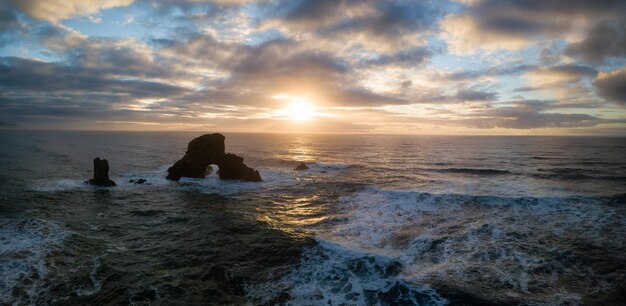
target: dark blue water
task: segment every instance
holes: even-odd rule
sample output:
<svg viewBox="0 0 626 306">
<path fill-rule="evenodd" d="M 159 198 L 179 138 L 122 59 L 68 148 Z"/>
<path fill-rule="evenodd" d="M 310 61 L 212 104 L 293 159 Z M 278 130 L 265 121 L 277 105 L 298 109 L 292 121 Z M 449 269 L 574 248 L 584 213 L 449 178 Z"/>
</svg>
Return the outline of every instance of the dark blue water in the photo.
<svg viewBox="0 0 626 306">
<path fill-rule="evenodd" d="M 213 177 L 165 181 L 166 168 L 183 155 L 188 141 L 202 133 L 141 133 L 0 131 L 0 303 L 42 305 L 99 304 L 167 305 L 177 304 L 408 305 L 482 304 L 565 305 L 591 304 L 620 305 L 626 296 L 626 138 L 585 137 L 439 137 L 409 136 L 225 134 L 227 151 L 243 156 L 247 165 L 260 170 L 264 183 L 225 182 Z M 81 184 L 91 176 L 92 158 L 108 158 L 117 188 L 97 188 Z M 293 170 L 303 160 L 312 169 L 300 172 Z M 129 179 L 147 178 L 147 185 L 128 183 Z"/>
</svg>

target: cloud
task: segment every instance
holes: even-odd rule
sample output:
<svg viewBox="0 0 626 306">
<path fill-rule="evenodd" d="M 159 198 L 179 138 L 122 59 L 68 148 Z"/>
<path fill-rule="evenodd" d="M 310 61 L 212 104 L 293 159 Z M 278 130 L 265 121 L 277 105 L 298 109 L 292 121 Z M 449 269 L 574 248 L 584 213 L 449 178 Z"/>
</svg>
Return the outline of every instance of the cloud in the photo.
<svg viewBox="0 0 626 306">
<path fill-rule="evenodd" d="M 34 0 L 12 0 L 13 4 L 23 12 L 34 18 L 54 22 L 60 21 L 78 15 L 88 15 L 96 13 L 103 9 L 107 9 L 115 7 L 130 5 L 134 0 L 109 0 L 105 1 L 97 0 L 48 0 L 44 1 Z"/>
<path fill-rule="evenodd" d="M 425 36 L 431 34 L 439 19 L 443 15 L 443 11 L 436 2 L 408 1 L 366 1 L 344 0 L 337 1 L 319 0 L 306 0 L 302 1 L 279 1 L 265 7 L 268 18 L 261 21 L 265 29 L 278 29 L 288 37 L 296 40 L 311 39 L 316 46 L 324 45 L 331 46 L 334 50 L 347 49 L 360 49 L 365 51 L 389 54 L 399 51 L 398 45 L 402 45 L 402 49 L 408 50 L 421 46 L 424 42 Z"/>
<path fill-rule="evenodd" d="M 4 2 L 0 3 L 0 34 L 14 28 L 16 28 L 19 24 L 17 17 L 11 6 L 7 3 Z"/>
<path fill-rule="evenodd" d="M 578 65 L 558 65 L 544 68 L 540 68 L 527 72 L 526 76 L 532 79 L 534 84 L 541 85 L 553 85 L 554 83 L 565 82 L 576 82 L 583 78 L 593 78 L 598 74 L 597 70 L 591 67 Z"/>
<path fill-rule="evenodd" d="M 407 66 L 414 67 L 425 62 L 432 57 L 433 53 L 430 49 L 422 47 L 406 50 L 402 50 L 397 52 L 390 55 L 381 55 L 377 56 L 377 58 L 365 61 L 366 66 L 367 65 L 386 66 L 390 65 L 399 66 Z"/>
<path fill-rule="evenodd" d="M 147 99 L 160 99 L 179 96 L 187 92 L 187 89 L 167 84 L 149 81 L 112 78 L 109 74 L 101 73 L 97 70 L 78 66 L 69 66 L 58 63 L 49 63 L 17 58 L 0 58 L 0 90 L 4 93 L 0 98 L 0 108 L 4 114 L 25 115 L 76 116 L 103 116 L 108 112 L 139 105 Z"/>
<path fill-rule="evenodd" d="M 450 51 L 456 54 L 470 53 L 478 49 L 502 49 L 515 50 L 527 47 L 532 43 L 545 39 L 564 38 L 577 28 L 594 21 L 609 19 L 618 20 L 626 11 L 626 2 L 617 0 L 601 1 L 584 0 L 576 1 L 557 0 L 553 1 L 527 0 L 484 0 L 470 2 L 464 10 L 457 14 L 449 15 L 440 23 Z"/>
<path fill-rule="evenodd" d="M 598 77 L 593 84 L 597 91 L 598 95 L 608 100 L 616 102 L 623 104 L 626 104 L 626 68 L 622 68 L 613 71 L 600 73 Z"/>
<path fill-rule="evenodd" d="M 501 76 L 513 75 L 525 72 L 536 70 L 539 66 L 533 65 L 521 64 L 523 65 L 503 65 L 491 67 L 486 69 L 478 70 L 466 70 L 450 73 L 444 77 L 448 80 L 457 81 L 470 80 L 474 80 L 484 78 L 490 78 L 494 77 Z"/>
<path fill-rule="evenodd" d="M 623 1 L 589 1 L 487 0 L 463 1 L 463 5 L 432 1 L 373 0 L 221 1 L 190 0 L 142 1 L 130 7 L 117 9 L 114 14 L 97 14 L 104 9 L 130 5 L 132 0 L 100 2 L 46 1 L 4 1 L 0 5 L 0 44 L 8 42 L 11 46 L 0 51 L 0 120 L 15 116 L 142 124 L 241 125 L 263 128 L 291 128 L 273 115 L 290 101 L 273 98 L 279 95 L 304 97 L 322 111 L 336 116 L 319 118 L 331 132 L 334 126 L 356 131 L 425 123 L 434 126 L 472 128 L 512 128 L 517 129 L 591 127 L 619 122 L 603 119 L 600 114 L 613 110 L 604 99 L 623 104 L 623 71 L 615 68 L 624 56 L 620 34 L 624 32 L 624 22 L 616 19 L 624 9 Z M 83 22 L 64 22 L 71 17 L 95 15 L 102 17 L 96 36 L 90 36 L 95 25 Z M 486 55 L 450 56 L 480 49 L 516 49 L 534 46 L 520 53 L 504 51 Z M 134 16 L 127 35 L 124 31 L 113 33 L 102 26 L 109 23 L 121 28 L 126 16 Z M 620 118 L 624 114 L 611 114 L 610 118 Z M 609 63 L 598 67 L 587 63 Z M 574 114 L 578 109 L 585 109 L 584 114 Z M 597 71 L 615 69 L 604 74 Z"/>
<path fill-rule="evenodd" d="M 559 102 L 550 100 L 514 100 L 501 102 L 496 105 L 479 105 L 472 107 L 458 108 L 457 106 L 440 109 L 431 109 L 426 116 L 403 113 L 395 114 L 396 123 L 404 123 L 417 122 L 439 126 L 451 126 L 470 127 L 485 130 L 499 128 L 523 130 L 538 129 L 571 128 L 594 127 L 601 124 L 618 124 L 625 123 L 626 119 L 605 119 L 587 114 L 566 114 L 553 112 L 554 108 L 559 107 Z"/>
<path fill-rule="evenodd" d="M 392 38 L 417 32 L 430 30 L 440 14 L 437 8 L 426 3 L 414 2 L 400 2 L 382 1 L 374 5 L 373 13 L 353 18 L 346 18 L 329 28 L 323 30 L 324 33 L 341 32 L 364 32 L 376 36 L 382 36 Z"/>
<path fill-rule="evenodd" d="M 590 81 L 594 79 L 598 73 L 596 69 L 588 66 L 570 64 L 566 65 L 557 65 L 543 68 L 539 68 L 526 72 L 522 77 L 528 82 L 528 86 L 523 86 L 526 88 L 517 88 L 513 92 L 537 91 L 541 90 L 544 97 L 548 98 L 557 99 L 564 104 L 579 103 L 585 101 L 590 105 L 594 105 L 593 100 L 593 90 L 590 86 Z"/>
<path fill-rule="evenodd" d="M 462 90 L 458 90 L 454 97 L 455 98 L 461 101 L 486 101 L 493 100 L 497 98 L 497 93 L 492 92 L 478 91 L 469 89 L 466 89 Z"/>
<path fill-rule="evenodd" d="M 565 51 L 566 54 L 572 56 L 580 56 L 585 60 L 592 63 L 603 63 L 607 58 L 621 57 L 626 56 L 626 21 L 623 14 L 621 19 L 611 20 L 604 20 L 594 25 L 588 32 L 586 37 L 581 41 L 568 45 Z"/>
</svg>

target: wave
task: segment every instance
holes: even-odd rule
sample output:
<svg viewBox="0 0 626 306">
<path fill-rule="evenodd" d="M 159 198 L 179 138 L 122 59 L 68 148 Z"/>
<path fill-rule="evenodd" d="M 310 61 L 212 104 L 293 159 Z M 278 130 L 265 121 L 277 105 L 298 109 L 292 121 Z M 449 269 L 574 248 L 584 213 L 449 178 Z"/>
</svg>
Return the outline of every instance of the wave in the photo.
<svg viewBox="0 0 626 306">
<path fill-rule="evenodd" d="M 259 170 L 263 181 L 259 183 L 255 182 L 243 182 L 235 180 L 220 180 L 217 174 L 213 173 L 204 178 L 189 178 L 183 177 L 178 182 L 167 180 L 166 177 L 168 166 L 163 166 L 156 170 L 137 172 L 130 172 L 110 178 L 116 182 L 117 186 L 113 188 L 92 186 L 84 183 L 86 179 L 64 179 L 42 180 L 36 181 L 30 190 L 42 192 L 80 191 L 101 190 L 107 190 L 111 191 L 120 190 L 125 191 L 152 188 L 196 189 L 201 192 L 206 193 L 225 195 L 230 195 L 245 191 L 263 188 L 271 188 L 279 186 L 287 186 L 297 183 L 290 171 L 285 171 Z M 136 184 L 130 180 L 145 179 L 147 183 L 141 184 Z"/>
<path fill-rule="evenodd" d="M 551 157 L 539 156 L 532 156 L 531 159 L 540 160 L 546 160 L 555 159 L 555 157 Z"/>
<path fill-rule="evenodd" d="M 63 229 L 59 223 L 40 219 L 10 219 L 0 218 L 0 254 L 3 258 L 0 262 L 0 304 L 29 304 L 33 305 L 37 303 L 33 298 L 42 295 L 45 290 L 43 283 L 48 272 L 45 263 L 46 257 L 54 250 L 58 249 L 66 238 L 74 233 Z M 17 292 L 17 296 L 12 295 Z"/>
<path fill-rule="evenodd" d="M 604 171 L 592 169 L 574 168 L 539 168 L 536 173 L 532 173 L 531 176 L 535 178 L 543 179 L 560 180 L 570 181 L 583 180 L 598 180 L 621 181 L 626 181 L 626 176 L 621 176 L 605 175 Z"/>
<path fill-rule="evenodd" d="M 277 280 L 253 286 L 247 286 L 245 291 L 248 299 L 257 304 L 316 305 L 320 304 L 341 305 L 446 305 L 447 301 L 430 288 L 405 281 L 401 276 L 402 265 L 392 258 L 356 252 L 323 240 L 318 240 L 318 245 L 307 249 L 303 253 L 300 264 L 294 266 L 291 272 Z"/>
<path fill-rule="evenodd" d="M 307 165 L 316 167 L 315 166 L 322 169 L 346 169 L 351 168 L 354 166 L 351 164 L 331 163 L 328 163 L 316 162 L 317 163 L 309 164 Z"/>
<path fill-rule="evenodd" d="M 403 275 L 408 283 L 428 283 L 444 297 L 454 291 L 484 292 L 485 275 L 489 275 L 490 296 L 473 296 L 477 300 L 486 300 L 496 304 L 519 304 L 521 300 L 510 300 L 510 296 L 518 296 L 525 303 L 531 303 L 529 292 L 541 292 L 546 299 L 553 299 L 565 303 L 580 303 L 580 296 L 587 291 L 605 290 L 604 284 L 612 284 L 611 279 L 626 271 L 610 271 L 602 270 L 606 264 L 617 264 L 626 246 L 621 238 L 626 234 L 626 215 L 623 204 L 623 195 L 611 197 L 507 197 L 454 194 L 433 194 L 414 191 L 385 190 L 367 187 L 341 199 L 338 214 L 346 216 L 341 220 L 321 225 L 317 233 L 319 237 L 351 250 L 393 258 L 403 266 Z M 584 289 L 578 292 L 570 292 L 568 283 Z M 589 256 L 590 249 L 603 256 Z"/>
<path fill-rule="evenodd" d="M 419 170 L 435 172 L 448 173 L 459 173 L 463 174 L 482 175 L 497 175 L 514 174 L 507 170 L 494 169 L 482 168 L 423 168 Z"/>
</svg>

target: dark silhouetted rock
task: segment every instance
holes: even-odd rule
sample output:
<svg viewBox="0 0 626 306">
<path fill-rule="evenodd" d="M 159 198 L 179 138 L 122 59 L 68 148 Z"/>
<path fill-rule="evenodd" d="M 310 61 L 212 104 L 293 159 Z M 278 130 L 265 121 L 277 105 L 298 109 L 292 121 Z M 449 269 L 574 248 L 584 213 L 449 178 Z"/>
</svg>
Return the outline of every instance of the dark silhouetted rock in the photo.
<svg viewBox="0 0 626 306">
<path fill-rule="evenodd" d="M 235 180 L 237 179 L 245 181 L 260 182 L 261 178 L 259 172 L 249 167 L 243 163 L 243 158 L 238 156 L 234 154 L 228 153 L 221 160 L 218 164 L 219 170 L 219 175 L 220 179 L 227 180 Z"/>
<path fill-rule="evenodd" d="M 225 137 L 220 134 L 216 133 L 214 134 L 206 134 L 196 138 L 189 142 L 186 153 L 183 158 L 176 162 L 173 166 L 168 169 L 168 174 L 167 179 L 174 180 L 178 180 L 182 177 L 205 178 L 207 169 L 210 164 L 218 164 L 225 154 L 225 147 L 224 143 Z"/>
<path fill-rule="evenodd" d="M 211 164 L 216 164 L 219 168 L 218 172 L 220 179 L 229 180 L 237 180 L 259 182 L 261 179 L 259 172 L 247 166 L 243 163 L 243 158 L 233 154 L 225 154 L 224 136 L 215 132 L 214 134 L 206 134 L 196 138 L 189 142 L 187 150 L 183 158 L 176 162 L 173 166 L 168 169 L 167 179 L 174 180 L 178 180 L 182 177 L 204 178 L 208 174 L 212 172 Z"/>
<path fill-rule="evenodd" d="M 148 180 L 141 178 L 136 180 L 134 179 L 129 180 L 129 183 L 139 184 L 143 184 L 148 182 L 146 181 Z"/>
<path fill-rule="evenodd" d="M 107 159 L 101 159 L 98 157 L 93 161 L 94 167 L 94 178 L 87 181 L 88 184 L 96 186 L 111 187 L 116 185 L 115 181 L 110 180 L 108 175 L 109 169 L 109 165 Z"/>
<path fill-rule="evenodd" d="M 303 162 L 302 162 L 294 169 L 299 171 L 302 170 L 307 170 L 310 168 Z"/>
</svg>

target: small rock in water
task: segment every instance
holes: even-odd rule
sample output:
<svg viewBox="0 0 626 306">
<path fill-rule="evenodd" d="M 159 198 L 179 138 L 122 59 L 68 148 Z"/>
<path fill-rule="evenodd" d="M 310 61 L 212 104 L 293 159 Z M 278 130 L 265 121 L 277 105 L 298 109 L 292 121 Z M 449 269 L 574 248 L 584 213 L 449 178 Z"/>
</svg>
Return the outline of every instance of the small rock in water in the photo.
<svg viewBox="0 0 626 306">
<path fill-rule="evenodd" d="M 302 170 L 307 170 L 310 168 L 303 162 L 302 162 L 294 169 L 299 171 Z"/>
<path fill-rule="evenodd" d="M 108 175 L 109 169 L 109 165 L 107 159 L 101 159 L 98 157 L 93 160 L 94 168 L 94 178 L 87 181 L 88 184 L 96 186 L 111 187 L 116 185 L 115 181 L 110 180 Z"/>
<path fill-rule="evenodd" d="M 146 183 L 148 181 L 142 178 L 136 180 L 134 179 L 129 180 L 129 183 L 142 184 Z"/>
</svg>

